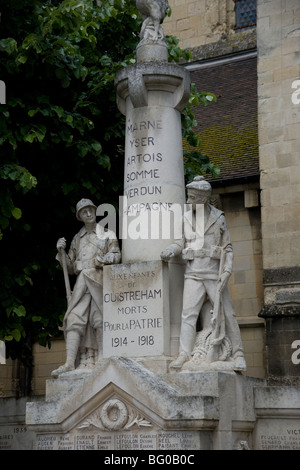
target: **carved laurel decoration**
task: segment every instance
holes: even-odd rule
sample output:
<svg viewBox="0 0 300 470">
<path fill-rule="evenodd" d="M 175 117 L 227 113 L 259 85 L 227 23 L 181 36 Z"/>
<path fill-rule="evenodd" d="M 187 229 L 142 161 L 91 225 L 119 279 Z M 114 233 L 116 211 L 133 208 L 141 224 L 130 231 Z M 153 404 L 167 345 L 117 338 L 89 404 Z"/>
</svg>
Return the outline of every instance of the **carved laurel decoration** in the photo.
<svg viewBox="0 0 300 470">
<path fill-rule="evenodd" d="M 128 429 L 135 425 L 136 425 L 139 427 L 143 427 L 143 426 L 147 427 L 151 427 L 153 425 L 138 413 L 134 410 L 131 410 L 128 421 L 125 427 L 125 429 Z"/>
<path fill-rule="evenodd" d="M 96 411 L 91 415 L 82 423 L 78 427 L 78 429 L 89 428 L 87 427 L 93 426 L 101 430 L 108 430 L 112 431 L 127 430 L 135 426 L 142 427 L 152 427 L 151 423 L 145 419 L 142 415 L 132 408 L 128 411 L 127 407 L 120 399 L 110 399 L 104 404 L 102 408 Z"/>
</svg>

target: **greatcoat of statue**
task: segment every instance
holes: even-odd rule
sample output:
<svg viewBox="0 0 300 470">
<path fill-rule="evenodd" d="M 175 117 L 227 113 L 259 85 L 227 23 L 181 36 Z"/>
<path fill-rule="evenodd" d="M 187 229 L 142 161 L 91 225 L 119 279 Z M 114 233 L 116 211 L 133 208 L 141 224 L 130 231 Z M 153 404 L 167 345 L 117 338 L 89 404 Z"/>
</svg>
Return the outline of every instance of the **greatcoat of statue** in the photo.
<svg viewBox="0 0 300 470">
<path fill-rule="evenodd" d="M 68 254 L 65 253 L 66 242 L 64 238 L 60 238 L 57 243 L 58 254 L 57 258 L 61 265 L 66 268 L 69 274 L 75 274 L 77 277 L 72 294 L 69 299 L 68 308 L 65 315 L 63 324 L 66 343 L 66 363 L 51 374 L 56 376 L 74 369 L 77 355 L 80 349 L 81 357 L 79 367 L 81 368 L 93 366 L 95 354 L 99 360 L 102 356 L 103 332 L 103 317 L 102 313 L 103 299 L 103 265 L 119 263 L 121 259 L 121 255 L 116 235 L 110 230 L 105 230 L 100 223 L 96 223 L 96 207 L 90 199 L 83 199 L 77 203 L 76 212 L 77 219 L 85 224 L 72 240 Z"/>
</svg>

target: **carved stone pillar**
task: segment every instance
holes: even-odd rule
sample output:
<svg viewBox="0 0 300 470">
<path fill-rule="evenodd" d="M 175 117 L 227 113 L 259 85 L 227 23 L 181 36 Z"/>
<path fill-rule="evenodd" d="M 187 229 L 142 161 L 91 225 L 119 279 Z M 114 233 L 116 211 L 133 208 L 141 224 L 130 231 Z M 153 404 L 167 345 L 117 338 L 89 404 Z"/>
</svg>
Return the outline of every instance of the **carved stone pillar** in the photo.
<svg viewBox="0 0 300 470">
<path fill-rule="evenodd" d="M 123 209 L 123 239 L 122 243 L 123 263 L 148 261 L 160 259 L 160 253 L 173 239 L 171 232 L 168 238 L 167 225 L 163 226 L 162 218 L 169 217 L 170 208 L 174 203 L 183 206 L 185 199 L 185 191 L 183 161 L 181 123 L 181 112 L 188 102 L 190 91 L 189 73 L 182 67 L 167 62 L 167 48 L 161 44 L 139 45 L 137 52 L 138 63 L 119 71 L 115 80 L 119 109 L 126 117 L 124 191 L 125 201 Z M 143 233 L 138 239 L 138 231 L 143 229 Z"/>
<path fill-rule="evenodd" d="M 190 81 L 189 72 L 182 67 L 168 62 L 168 54 L 165 42 L 143 39 L 137 47 L 137 63 L 119 71 L 115 79 L 118 107 L 126 117 L 124 192 L 122 215 L 122 264 L 151 262 L 160 259 L 160 252 L 176 239 L 174 220 L 179 221 L 183 212 L 183 206 L 185 202 L 185 189 L 182 142 L 181 112 L 187 104 L 190 94 Z M 170 318 L 170 355 L 177 355 L 181 317 L 184 267 L 181 260 L 175 257 L 168 265 Z"/>
</svg>

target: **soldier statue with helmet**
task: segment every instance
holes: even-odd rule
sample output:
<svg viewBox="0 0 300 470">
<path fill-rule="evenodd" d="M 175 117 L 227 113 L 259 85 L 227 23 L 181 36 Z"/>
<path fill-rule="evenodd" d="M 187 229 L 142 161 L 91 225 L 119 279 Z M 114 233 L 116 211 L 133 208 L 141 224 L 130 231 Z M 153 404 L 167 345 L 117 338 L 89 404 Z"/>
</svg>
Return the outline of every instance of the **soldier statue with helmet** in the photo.
<svg viewBox="0 0 300 470">
<path fill-rule="evenodd" d="M 92 367 L 96 361 L 102 357 L 103 334 L 102 316 L 103 296 L 103 265 L 120 263 L 121 257 L 118 241 L 114 232 L 105 229 L 100 223 L 96 223 L 96 207 L 90 199 L 81 199 L 76 206 L 76 218 L 85 224 L 72 240 L 68 254 L 65 253 L 66 241 L 63 237 L 57 241 L 57 259 L 65 270 L 65 280 L 68 281 L 68 274 L 77 276 L 73 291 L 68 293 L 68 306 L 63 322 L 66 345 L 66 363 L 53 371 L 52 375 L 56 377 L 61 374 L 75 369 L 77 355 L 80 351 L 81 357 L 79 368 Z"/>
</svg>

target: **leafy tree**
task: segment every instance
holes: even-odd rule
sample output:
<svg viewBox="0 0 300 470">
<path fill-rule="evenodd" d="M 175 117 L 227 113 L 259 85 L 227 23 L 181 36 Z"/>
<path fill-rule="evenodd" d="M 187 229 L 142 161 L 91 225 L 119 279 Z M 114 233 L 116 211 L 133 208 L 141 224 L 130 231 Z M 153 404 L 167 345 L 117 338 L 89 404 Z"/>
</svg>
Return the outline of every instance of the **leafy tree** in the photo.
<svg viewBox="0 0 300 470">
<path fill-rule="evenodd" d="M 43 345 L 49 345 L 51 337 L 57 336 L 65 309 L 65 296 L 61 279 L 61 272 L 55 260 L 57 238 L 63 233 L 70 239 L 78 229 L 73 209 L 80 197 L 90 197 L 96 201 L 108 201 L 117 205 L 123 186 L 123 173 L 124 117 L 117 111 L 114 86 L 114 77 L 117 70 L 135 62 L 135 51 L 141 24 L 134 1 L 114 0 L 97 1 L 91 0 L 1 0 L 0 77 L 7 85 L 7 105 L 0 105 L 0 244 L 1 254 L 0 277 L 0 339 L 6 340 L 9 357 L 20 359 L 26 365 L 31 365 L 33 343 L 37 341 Z M 189 105 L 182 116 L 183 134 L 191 146 L 199 146 L 200 142 L 192 130 L 195 123 L 192 107 L 201 103 L 205 105 L 216 98 L 209 94 L 198 92 L 193 88 Z M 187 178 L 206 166 L 206 171 L 214 174 L 217 170 L 205 156 L 193 152 L 185 155 Z M 190 53 L 179 48 L 177 38 L 167 37 L 170 60 L 189 59 Z"/>
<path fill-rule="evenodd" d="M 187 150 L 183 152 L 185 177 L 187 181 L 192 180 L 194 176 L 200 173 L 210 174 L 214 177 L 218 176 L 221 170 L 211 162 L 208 156 L 200 152 L 199 149 L 202 145 L 201 140 L 194 130 L 198 125 L 193 112 L 193 107 L 196 107 L 200 104 L 204 106 L 216 101 L 216 97 L 212 93 L 200 92 L 196 89 L 196 85 L 192 82 L 191 87 L 191 92 L 189 102 L 182 114 L 182 128 L 183 138 L 185 138 L 190 148 L 195 150 Z"/>
</svg>

